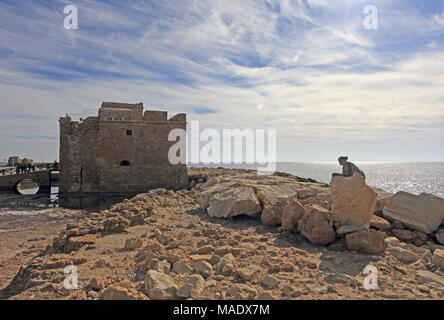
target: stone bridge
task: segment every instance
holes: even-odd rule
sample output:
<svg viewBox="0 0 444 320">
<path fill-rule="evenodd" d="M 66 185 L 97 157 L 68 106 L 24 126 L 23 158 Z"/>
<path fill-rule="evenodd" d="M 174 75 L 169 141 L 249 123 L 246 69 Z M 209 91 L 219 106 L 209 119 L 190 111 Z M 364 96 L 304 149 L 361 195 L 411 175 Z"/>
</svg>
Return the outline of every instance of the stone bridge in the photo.
<svg viewBox="0 0 444 320">
<path fill-rule="evenodd" d="M 40 187 L 39 192 L 45 191 L 49 191 L 51 186 L 51 170 L 42 170 L 38 171 L 11 175 L 0 176 L 0 191 L 6 191 L 10 190 L 18 192 L 17 185 L 22 181 L 26 179 L 30 179 L 37 183 Z"/>
</svg>

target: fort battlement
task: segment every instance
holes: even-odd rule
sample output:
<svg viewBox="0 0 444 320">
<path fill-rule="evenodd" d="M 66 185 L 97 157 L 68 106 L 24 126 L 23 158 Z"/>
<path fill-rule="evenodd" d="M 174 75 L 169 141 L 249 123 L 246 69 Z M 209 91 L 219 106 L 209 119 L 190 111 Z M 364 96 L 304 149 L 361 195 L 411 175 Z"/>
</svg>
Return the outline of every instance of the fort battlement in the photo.
<svg viewBox="0 0 444 320">
<path fill-rule="evenodd" d="M 168 159 L 168 150 L 174 142 L 168 141 L 168 135 L 171 130 L 178 128 L 186 130 L 186 114 L 178 114 L 169 119 L 167 112 L 147 110 L 144 112 L 142 103 L 135 104 L 104 102 L 98 112 L 98 117 L 89 117 L 81 121 L 74 121 L 68 116 L 60 118 L 60 193 L 77 193 L 143 192 L 153 188 L 161 187 L 175 189 L 186 187 L 189 183 L 185 165 L 171 165 Z"/>
</svg>

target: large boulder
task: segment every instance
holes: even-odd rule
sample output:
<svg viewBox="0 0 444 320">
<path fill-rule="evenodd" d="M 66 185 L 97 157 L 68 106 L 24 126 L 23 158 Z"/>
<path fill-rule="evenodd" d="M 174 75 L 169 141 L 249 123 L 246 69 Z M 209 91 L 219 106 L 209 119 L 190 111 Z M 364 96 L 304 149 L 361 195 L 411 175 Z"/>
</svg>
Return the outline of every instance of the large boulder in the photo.
<svg viewBox="0 0 444 320">
<path fill-rule="evenodd" d="M 258 217 L 262 209 L 258 199 L 255 194 L 253 188 L 245 186 L 240 186 L 235 188 L 229 189 L 213 195 L 209 201 L 208 214 L 212 217 L 227 218 L 241 215 L 245 215 L 253 217 Z"/>
<path fill-rule="evenodd" d="M 384 232 L 372 230 L 362 230 L 349 234 L 345 235 L 347 249 L 355 251 L 372 254 L 376 254 L 384 252 L 386 247 L 385 240 L 386 235 Z"/>
<path fill-rule="evenodd" d="M 283 209 L 285 208 L 286 204 L 285 198 L 277 201 L 272 204 L 267 204 L 265 205 L 261 215 L 261 220 L 263 225 L 266 226 L 272 226 L 281 225 L 282 223 L 282 217 Z"/>
<path fill-rule="evenodd" d="M 230 189 L 234 187 L 239 186 L 239 183 L 232 181 L 234 182 L 221 182 L 210 187 L 206 188 L 201 192 L 196 195 L 197 200 L 200 206 L 203 210 L 207 210 L 209 206 L 209 202 L 212 197 L 216 194 Z"/>
<path fill-rule="evenodd" d="M 295 199 L 290 199 L 292 200 L 289 200 L 282 213 L 282 226 L 284 230 L 291 231 L 296 231 L 299 220 L 301 219 L 306 212 L 306 209 L 299 201 Z"/>
<path fill-rule="evenodd" d="M 176 298 L 176 293 L 177 287 L 173 279 L 168 275 L 153 270 L 149 270 L 146 275 L 144 286 L 145 286 L 145 291 L 150 299 L 155 300 L 171 300 Z"/>
<path fill-rule="evenodd" d="M 397 192 L 383 210 L 383 217 L 391 221 L 399 221 L 407 227 L 414 230 L 430 234 L 438 229 L 444 218 L 444 199 L 427 194 L 416 195 L 403 192 Z"/>
<path fill-rule="evenodd" d="M 331 181 L 332 205 L 332 212 L 333 220 L 342 226 L 351 225 L 367 227 L 368 229 L 375 208 L 376 200 L 376 193 L 368 186 L 367 186 L 363 177 L 355 173 L 352 177 L 334 176 Z"/>
<path fill-rule="evenodd" d="M 263 210 L 261 216 L 261 221 L 264 226 L 273 226 L 282 224 L 282 217 L 283 211 L 287 204 L 288 200 L 295 197 L 298 194 L 294 186 L 287 186 L 257 186 L 257 194 L 260 201 L 263 205 Z"/>
<path fill-rule="evenodd" d="M 313 205 L 304 215 L 298 224 L 298 229 L 302 234 L 306 238 L 312 243 L 318 245 L 326 245 L 334 241 L 336 236 L 335 232 L 333 228 L 333 221 L 330 212 L 326 209 L 317 205 Z"/>
</svg>

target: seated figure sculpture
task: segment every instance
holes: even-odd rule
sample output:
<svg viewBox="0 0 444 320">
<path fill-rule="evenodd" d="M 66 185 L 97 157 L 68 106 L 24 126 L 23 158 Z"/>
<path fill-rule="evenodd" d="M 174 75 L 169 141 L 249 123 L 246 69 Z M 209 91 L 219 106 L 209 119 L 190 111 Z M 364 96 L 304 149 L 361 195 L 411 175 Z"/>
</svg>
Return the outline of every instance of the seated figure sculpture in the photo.
<svg viewBox="0 0 444 320">
<path fill-rule="evenodd" d="M 354 163 L 350 162 L 348 162 L 348 157 L 346 156 L 342 156 L 338 158 L 339 164 L 343 167 L 343 171 L 342 174 L 337 173 L 333 173 L 332 177 L 337 176 L 343 176 L 348 177 L 353 176 L 354 173 L 358 173 L 360 175 L 365 179 L 366 177 L 363 171 L 358 168 Z"/>
</svg>

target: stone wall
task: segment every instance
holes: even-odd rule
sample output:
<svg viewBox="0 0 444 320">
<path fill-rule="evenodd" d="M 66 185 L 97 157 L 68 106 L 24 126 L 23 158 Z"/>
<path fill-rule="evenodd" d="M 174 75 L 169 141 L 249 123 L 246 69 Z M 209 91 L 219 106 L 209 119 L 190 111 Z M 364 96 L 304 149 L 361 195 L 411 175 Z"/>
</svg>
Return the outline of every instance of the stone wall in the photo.
<svg viewBox="0 0 444 320">
<path fill-rule="evenodd" d="M 104 192 L 108 193 L 133 192 L 143 192 L 149 189 L 161 187 L 173 189 L 185 188 L 188 184 L 188 177 L 185 165 L 171 165 L 168 159 L 168 152 L 171 145 L 175 143 L 167 141 L 170 130 L 177 128 L 186 129 L 186 114 L 181 114 L 167 120 L 167 112 L 155 111 L 143 111 L 143 104 L 131 104 L 103 103 L 98 117 L 90 117 L 81 122 L 76 122 L 67 117 L 60 119 L 60 193 L 85 192 Z"/>
<path fill-rule="evenodd" d="M 37 171 L 29 173 L 25 173 L 10 175 L 0 176 L 0 191 L 5 191 L 10 190 L 17 191 L 17 185 L 22 181 L 26 179 L 30 179 L 37 183 L 40 187 L 39 192 L 46 192 L 50 190 L 51 182 L 50 170 L 43 170 L 41 171 Z"/>
</svg>

